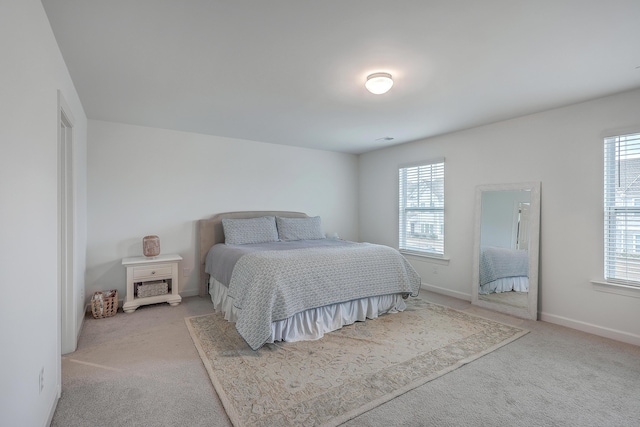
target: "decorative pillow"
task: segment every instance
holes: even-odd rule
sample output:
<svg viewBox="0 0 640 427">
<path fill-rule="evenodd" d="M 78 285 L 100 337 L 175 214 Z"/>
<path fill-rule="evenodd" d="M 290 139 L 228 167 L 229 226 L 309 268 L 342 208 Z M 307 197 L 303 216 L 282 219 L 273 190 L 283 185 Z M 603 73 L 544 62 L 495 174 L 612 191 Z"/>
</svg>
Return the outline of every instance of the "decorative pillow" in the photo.
<svg viewBox="0 0 640 427">
<path fill-rule="evenodd" d="M 256 218 L 242 219 L 223 218 L 222 222 L 225 238 L 225 243 L 239 245 L 246 244 L 270 242 L 278 241 L 278 234 L 274 215 Z"/>
<path fill-rule="evenodd" d="M 324 239 L 325 237 L 321 227 L 321 220 L 319 216 L 306 218 L 298 218 L 276 217 L 278 235 L 281 240 L 307 240 Z"/>
</svg>

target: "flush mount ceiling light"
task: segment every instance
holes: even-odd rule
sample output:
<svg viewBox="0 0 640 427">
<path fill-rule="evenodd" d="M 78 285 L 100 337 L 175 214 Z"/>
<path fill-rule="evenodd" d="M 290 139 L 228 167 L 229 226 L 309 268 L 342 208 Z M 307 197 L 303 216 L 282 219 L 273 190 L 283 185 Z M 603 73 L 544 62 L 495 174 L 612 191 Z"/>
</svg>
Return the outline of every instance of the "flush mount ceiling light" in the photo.
<svg viewBox="0 0 640 427">
<path fill-rule="evenodd" d="M 387 73 L 375 73 L 368 76 L 365 85 L 368 91 L 374 94 L 383 94 L 387 92 L 393 85 L 393 81 L 391 75 Z"/>
</svg>

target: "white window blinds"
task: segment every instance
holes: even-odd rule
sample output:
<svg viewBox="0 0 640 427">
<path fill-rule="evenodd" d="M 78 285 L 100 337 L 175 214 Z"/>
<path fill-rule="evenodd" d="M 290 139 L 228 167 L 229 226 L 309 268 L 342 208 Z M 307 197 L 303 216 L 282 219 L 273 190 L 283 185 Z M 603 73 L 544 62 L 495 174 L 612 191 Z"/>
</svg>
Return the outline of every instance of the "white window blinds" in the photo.
<svg viewBox="0 0 640 427">
<path fill-rule="evenodd" d="M 399 249 L 403 251 L 422 253 L 434 256 L 444 256 L 444 160 L 417 166 L 399 168 Z"/>
<path fill-rule="evenodd" d="M 622 283 L 629 285 L 640 286 L 640 133 L 606 138 L 604 142 L 604 170 L 605 250 L 605 263 L 604 270 L 605 280 Z"/>
</svg>

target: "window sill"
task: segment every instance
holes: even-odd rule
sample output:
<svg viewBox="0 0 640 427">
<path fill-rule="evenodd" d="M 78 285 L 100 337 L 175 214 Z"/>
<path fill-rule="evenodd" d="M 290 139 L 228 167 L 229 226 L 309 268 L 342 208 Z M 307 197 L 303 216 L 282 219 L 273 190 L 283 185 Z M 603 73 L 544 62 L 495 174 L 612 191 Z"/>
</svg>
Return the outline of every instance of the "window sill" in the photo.
<svg viewBox="0 0 640 427">
<path fill-rule="evenodd" d="M 417 258 L 424 261 L 434 262 L 439 264 L 448 265 L 450 260 L 450 258 L 446 256 L 442 256 L 430 255 L 427 253 L 416 252 L 414 251 L 400 250 L 399 252 L 404 255 Z"/>
<path fill-rule="evenodd" d="M 603 279 L 601 280 L 591 280 L 594 290 L 602 292 L 610 293 L 625 296 L 640 298 L 640 287 L 616 283 L 608 282 Z"/>
</svg>

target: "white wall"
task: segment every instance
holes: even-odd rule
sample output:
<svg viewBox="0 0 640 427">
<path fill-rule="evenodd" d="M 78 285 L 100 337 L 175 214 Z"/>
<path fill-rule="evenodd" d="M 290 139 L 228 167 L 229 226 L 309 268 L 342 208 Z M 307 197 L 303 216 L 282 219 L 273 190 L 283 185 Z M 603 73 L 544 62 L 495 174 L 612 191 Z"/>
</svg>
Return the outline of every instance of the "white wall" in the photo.
<svg viewBox="0 0 640 427">
<path fill-rule="evenodd" d="M 485 191 L 482 193 L 481 206 L 481 218 L 480 231 L 481 229 L 480 244 L 481 247 L 491 246 L 516 249 L 519 213 L 517 205 L 521 202 L 529 203 L 531 199 L 531 192 L 522 190 L 502 190 L 500 191 Z"/>
<path fill-rule="evenodd" d="M 351 155 L 152 128 L 89 120 L 88 175 L 88 211 L 87 298 L 96 290 L 118 289 L 122 299 L 125 294 L 125 270 L 120 263 L 123 257 L 142 255 L 142 237 L 152 234 L 159 235 L 162 253 L 179 253 L 184 259 L 180 270 L 193 269 L 190 277 L 180 277 L 181 296 L 196 295 L 198 291 L 196 249 L 196 221 L 221 212 L 247 210 L 292 210 L 321 216 L 325 232 L 332 234 L 337 231 L 341 237 L 357 240 L 357 156 Z"/>
<path fill-rule="evenodd" d="M 59 345 L 58 232 L 57 146 L 58 142 L 58 89 L 65 98 L 75 119 L 75 158 L 76 234 L 75 245 L 77 252 L 74 274 L 79 296 L 84 286 L 86 195 L 86 117 L 57 45 L 42 5 L 38 0 L 3 2 L 0 17 L 0 51 L 2 55 L 0 78 L 0 138 L 3 153 L 0 157 L 0 284 L 2 291 L 0 302 L 0 337 L 2 360 L 0 367 L 0 412 L 3 426 L 45 426 L 55 407 L 60 389 L 61 350 Z M 39 391 L 39 374 L 44 367 L 44 390 Z"/>
<path fill-rule="evenodd" d="M 397 247 L 397 169 L 399 164 L 445 156 L 445 254 L 451 258 L 448 265 L 411 257 L 412 262 L 429 288 L 466 299 L 471 297 L 474 215 L 474 190 L 476 185 L 537 181 L 541 181 L 540 314 L 542 319 L 640 345 L 640 292 L 623 295 L 599 291 L 589 280 L 603 278 L 603 135 L 619 132 L 640 131 L 640 90 L 570 106 L 360 155 L 360 240 L 382 243 Z"/>
</svg>

